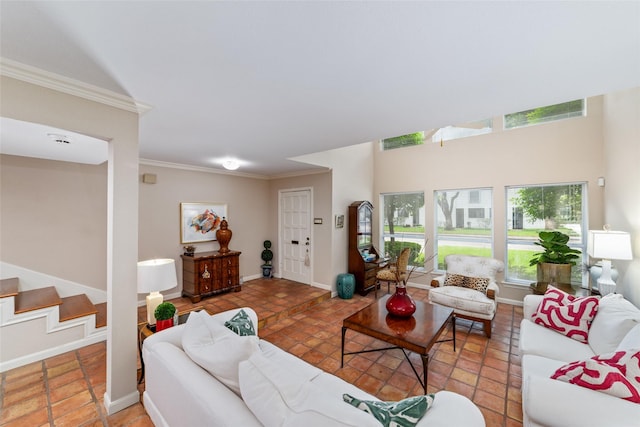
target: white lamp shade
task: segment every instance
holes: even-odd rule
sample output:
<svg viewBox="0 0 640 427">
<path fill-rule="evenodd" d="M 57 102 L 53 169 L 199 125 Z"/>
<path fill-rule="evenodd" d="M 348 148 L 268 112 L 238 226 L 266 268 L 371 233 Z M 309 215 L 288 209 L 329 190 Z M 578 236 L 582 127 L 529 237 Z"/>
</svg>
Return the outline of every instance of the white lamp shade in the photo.
<svg viewBox="0 0 640 427">
<path fill-rule="evenodd" d="M 138 262 L 137 288 L 139 293 L 146 293 L 165 290 L 177 287 L 177 279 L 174 259 L 153 259 L 150 260 Z"/>
<path fill-rule="evenodd" d="M 590 256 L 597 259 L 620 260 L 632 260 L 632 255 L 630 234 L 626 232 L 614 231 L 602 231 L 590 230 L 589 234 L 587 251 Z"/>
</svg>

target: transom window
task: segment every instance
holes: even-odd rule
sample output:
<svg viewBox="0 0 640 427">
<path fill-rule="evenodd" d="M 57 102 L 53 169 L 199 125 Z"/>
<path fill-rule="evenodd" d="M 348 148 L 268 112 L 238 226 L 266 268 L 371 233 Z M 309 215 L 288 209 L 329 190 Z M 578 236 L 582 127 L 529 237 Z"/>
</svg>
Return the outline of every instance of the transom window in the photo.
<svg viewBox="0 0 640 427">
<path fill-rule="evenodd" d="M 504 125 L 505 129 L 509 129 L 537 124 L 574 117 L 585 116 L 585 104 L 584 99 L 580 99 L 559 104 L 551 105 L 509 114 L 504 116 Z"/>
<path fill-rule="evenodd" d="M 506 211 L 507 259 L 505 277 L 507 281 L 524 284 L 528 284 L 537 280 L 536 266 L 529 266 L 529 261 L 534 254 L 542 249 L 534 244 L 540 231 L 560 231 L 570 236 L 569 246 L 582 252 L 583 260 L 586 260 L 586 187 L 584 183 L 561 184 L 530 186 L 515 186 L 506 188 Z M 583 280 L 579 261 L 572 269 L 572 283 L 581 284 Z"/>
<path fill-rule="evenodd" d="M 424 143 L 424 132 L 417 132 L 410 134 L 404 135 L 383 139 L 381 141 L 381 145 L 383 150 L 387 150 L 409 146 L 420 145 Z"/>
<path fill-rule="evenodd" d="M 434 195 L 435 204 L 435 237 L 437 249 L 438 261 L 437 270 L 445 270 L 444 259 L 447 255 L 455 253 L 459 254 L 492 257 L 493 247 L 492 189 L 465 189 L 443 190 L 436 191 Z M 468 206 L 473 203 L 473 207 Z"/>
</svg>

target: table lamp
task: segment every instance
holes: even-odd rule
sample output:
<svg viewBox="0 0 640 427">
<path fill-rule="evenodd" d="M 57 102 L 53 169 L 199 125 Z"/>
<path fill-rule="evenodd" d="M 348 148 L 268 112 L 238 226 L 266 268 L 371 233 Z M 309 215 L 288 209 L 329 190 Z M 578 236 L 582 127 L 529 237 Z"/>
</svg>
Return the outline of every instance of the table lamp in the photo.
<svg viewBox="0 0 640 427">
<path fill-rule="evenodd" d="M 177 279 L 174 259 L 154 259 L 138 262 L 137 287 L 139 293 L 150 293 L 146 298 L 147 312 L 147 321 L 149 325 L 155 325 L 156 321 L 154 313 L 157 306 L 163 302 L 163 296 L 159 291 L 170 289 L 177 286 Z"/>
<path fill-rule="evenodd" d="M 598 258 L 602 259 L 602 273 L 597 282 L 598 290 L 602 296 L 615 292 L 616 285 L 611 276 L 611 259 L 624 260 L 631 260 L 632 256 L 630 234 L 626 232 L 616 231 L 610 231 L 606 229 L 602 231 L 594 230 L 589 230 L 589 234 L 587 252 L 593 258 Z"/>
</svg>

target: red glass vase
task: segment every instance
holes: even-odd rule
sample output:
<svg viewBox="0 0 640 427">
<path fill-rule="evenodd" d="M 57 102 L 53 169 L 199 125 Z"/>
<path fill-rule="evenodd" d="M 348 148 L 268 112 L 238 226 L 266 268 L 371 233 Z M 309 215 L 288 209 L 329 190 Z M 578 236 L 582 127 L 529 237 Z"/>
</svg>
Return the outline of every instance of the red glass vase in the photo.
<svg viewBox="0 0 640 427">
<path fill-rule="evenodd" d="M 386 308 L 391 315 L 399 317 L 411 317 L 416 310 L 416 306 L 412 298 L 407 294 L 405 286 L 397 286 L 396 291 L 387 301 Z"/>
</svg>

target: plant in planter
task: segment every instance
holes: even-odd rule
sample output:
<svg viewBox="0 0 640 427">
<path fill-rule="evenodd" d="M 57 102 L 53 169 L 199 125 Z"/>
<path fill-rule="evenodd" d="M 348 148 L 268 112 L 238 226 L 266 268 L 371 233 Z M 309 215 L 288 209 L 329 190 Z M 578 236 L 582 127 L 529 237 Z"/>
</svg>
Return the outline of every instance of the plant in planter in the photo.
<svg viewBox="0 0 640 427">
<path fill-rule="evenodd" d="M 271 278 L 271 273 L 272 267 L 271 262 L 273 258 L 273 253 L 270 249 L 272 244 L 270 240 L 265 240 L 263 243 L 264 249 L 261 254 L 261 257 L 264 262 L 262 266 L 263 277 L 267 278 Z"/>
<path fill-rule="evenodd" d="M 541 231 L 539 234 L 539 240 L 533 243 L 544 248 L 544 251 L 534 254 L 530 261 L 530 266 L 537 265 L 537 278 L 538 282 L 551 283 L 571 283 L 571 269 L 576 263 L 581 252 L 568 246 L 569 236 L 559 231 Z"/>
<path fill-rule="evenodd" d="M 174 322 L 174 316 L 176 313 L 176 309 L 175 305 L 170 302 L 163 302 L 157 306 L 154 312 L 154 315 L 156 319 L 156 332 L 160 331 L 167 328 L 172 327 Z"/>
</svg>

